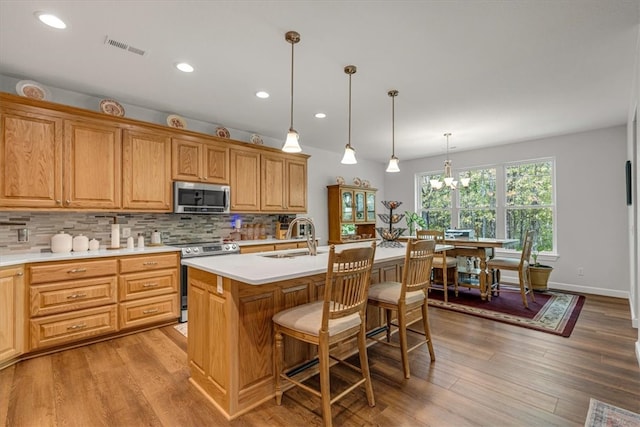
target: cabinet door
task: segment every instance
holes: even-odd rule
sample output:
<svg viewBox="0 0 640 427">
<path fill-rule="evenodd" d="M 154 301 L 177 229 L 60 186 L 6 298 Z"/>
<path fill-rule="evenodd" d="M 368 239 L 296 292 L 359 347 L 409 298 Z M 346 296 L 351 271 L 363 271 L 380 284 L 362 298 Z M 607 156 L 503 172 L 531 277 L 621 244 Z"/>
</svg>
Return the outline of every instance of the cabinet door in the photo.
<svg viewBox="0 0 640 427">
<path fill-rule="evenodd" d="M 307 167 L 306 160 L 288 159 L 286 163 L 287 179 L 287 189 L 286 193 L 287 201 L 287 210 L 290 212 L 307 212 Z"/>
<path fill-rule="evenodd" d="M 231 210 L 236 211 L 258 211 L 260 207 L 260 155 L 258 151 L 248 150 L 241 150 L 231 149 L 230 154 L 231 172 L 230 176 L 231 196 Z"/>
<path fill-rule="evenodd" d="M 24 310 L 24 281 L 23 266 L 18 267 L 11 267 L 0 269 L 0 366 L 4 362 L 24 352 L 24 321 L 25 317 Z"/>
<path fill-rule="evenodd" d="M 366 222 L 365 209 L 365 193 L 361 191 L 354 192 L 355 208 L 355 222 Z"/>
<path fill-rule="evenodd" d="M 123 208 L 128 209 L 166 211 L 171 211 L 171 145 L 170 138 L 164 135 L 160 135 L 142 130 L 125 130 L 123 138 Z"/>
<path fill-rule="evenodd" d="M 121 190 L 122 186 L 121 171 L 121 130 L 116 126 L 98 122 L 65 120 L 64 147 L 63 151 L 64 159 L 63 175 L 64 179 L 64 193 L 63 202 L 65 207 L 78 208 L 99 208 L 104 209 L 119 208 L 121 204 Z"/>
<path fill-rule="evenodd" d="M 37 113 L 8 110 L 2 110 L 0 117 L 0 207 L 23 207 L 46 208 L 62 207 L 62 120 L 55 117 Z"/>
<path fill-rule="evenodd" d="M 353 192 L 350 190 L 341 190 L 341 222 L 354 222 L 354 209 Z"/>
<path fill-rule="evenodd" d="M 281 212 L 287 210 L 285 193 L 286 175 L 286 161 L 283 157 L 264 153 L 261 157 L 261 211 L 272 211 Z"/>
<path fill-rule="evenodd" d="M 229 148 L 225 145 L 210 142 L 203 144 L 203 159 L 203 181 L 210 183 L 225 184 L 229 184 L 229 170 L 230 166 L 229 155 Z"/>
<path fill-rule="evenodd" d="M 202 176 L 201 164 L 202 148 L 202 144 L 195 142 L 173 138 L 172 143 L 172 179 L 179 180 L 197 182 L 201 180 Z"/>
<path fill-rule="evenodd" d="M 375 206 L 376 193 L 367 191 L 365 194 L 366 194 L 366 218 L 367 222 L 375 222 L 376 219 Z"/>
</svg>

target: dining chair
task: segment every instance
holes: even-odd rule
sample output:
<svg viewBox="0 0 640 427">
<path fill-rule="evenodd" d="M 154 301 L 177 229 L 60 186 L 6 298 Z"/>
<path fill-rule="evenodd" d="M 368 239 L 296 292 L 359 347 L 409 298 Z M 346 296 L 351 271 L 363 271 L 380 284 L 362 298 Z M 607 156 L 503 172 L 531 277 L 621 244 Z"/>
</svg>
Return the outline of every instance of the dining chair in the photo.
<svg viewBox="0 0 640 427">
<path fill-rule="evenodd" d="M 281 405 L 283 392 L 282 380 L 287 381 L 321 398 L 324 426 L 332 426 L 331 405 L 364 383 L 369 406 L 375 406 L 375 402 L 367 356 L 365 312 L 371 273 L 375 253 L 376 245 L 373 241 L 371 246 L 345 249 L 336 253 L 334 244 L 330 247 L 323 299 L 278 312 L 273 318 L 275 336 L 276 404 Z M 284 370 L 283 335 L 317 346 L 320 378 L 320 390 L 310 386 L 295 378 L 295 369 Z M 330 391 L 330 358 L 362 374 L 360 379 L 332 398 Z M 353 338 L 357 337 L 360 367 L 355 366 L 330 354 L 330 347 Z"/>
<path fill-rule="evenodd" d="M 498 296 L 500 292 L 500 270 L 505 270 L 518 271 L 519 283 L 519 288 L 524 306 L 528 308 L 527 294 L 530 294 L 533 302 L 535 302 L 535 295 L 531 286 L 529 268 L 529 260 L 533 244 L 534 234 L 533 230 L 527 231 L 523 242 L 521 255 L 520 259 L 506 258 L 499 257 L 491 259 L 487 261 L 487 269 L 494 272 L 493 276 L 495 280 L 491 287 Z"/>
<path fill-rule="evenodd" d="M 428 298 L 427 294 L 431 276 L 432 262 L 434 258 L 436 241 L 434 239 L 420 240 L 410 239 L 407 246 L 402 277 L 402 282 L 389 281 L 371 285 L 369 290 L 368 305 L 385 309 L 387 326 L 386 331 L 386 340 L 373 337 L 369 338 L 387 345 L 400 348 L 402 364 L 405 378 L 410 378 L 410 370 L 408 358 L 408 353 L 424 344 L 428 345 L 431 361 L 435 362 L 435 355 L 432 343 L 428 319 Z M 421 309 L 424 333 L 407 328 L 411 324 L 417 322 L 420 317 L 408 322 L 408 315 L 417 309 Z M 409 348 L 407 338 L 407 332 L 411 332 L 425 336 L 423 340 Z M 399 335 L 399 344 L 391 342 L 391 326 L 396 327 Z M 397 312 L 397 325 L 392 323 L 392 310 Z"/>
<path fill-rule="evenodd" d="M 441 273 L 437 276 L 442 278 L 442 283 L 444 294 L 444 301 L 448 303 L 448 273 L 450 270 L 453 276 L 453 281 L 455 296 L 458 296 L 458 282 L 457 257 L 446 257 L 446 251 L 443 251 L 433 257 L 433 269 Z M 445 244 L 445 235 L 444 231 L 438 230 L 417 230 L 416 235 L 417 239 L 431 239 L 435 240 L 437 244 Z M 430 289 L 438 289 L 431 286 L 435 280 L 431 280 Z"/>
</svg>

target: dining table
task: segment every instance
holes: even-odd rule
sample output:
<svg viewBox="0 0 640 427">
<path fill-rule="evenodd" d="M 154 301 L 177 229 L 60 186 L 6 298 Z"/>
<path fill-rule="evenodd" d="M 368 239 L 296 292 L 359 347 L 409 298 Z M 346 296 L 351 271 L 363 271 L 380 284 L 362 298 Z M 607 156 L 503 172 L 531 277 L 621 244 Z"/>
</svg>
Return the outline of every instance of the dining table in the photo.
<svg viewBox="0 0 640 427">
<path fill-rule="evenodd" d="M 515 246 L 520 241 L 516 239 L 498 238 L 488 238 L 480 237 L 476 238 L 462 237 L 449 237 L 445 236 L 444 244 L 454 247 L 446 251 L 446 256 L 460 256 L 478 259 L 478 268 L 464 269 L 465 273 L 473 274 L 478 276 L 478 284 L 468 283 L 460 284 L 458 286 L 479 288 L 482 301 L 486 299 L 491 300 L 491 289 L 493 284 L 490 278 L 493 275 L 487 269 L 487 260 L 495 257 L 495 248 L 507 248 Z M 415 239 L 415 236 L 401 236 L 401 240 Z M 463 269 L 459 268 L 459 272 Z"/>
</svg>

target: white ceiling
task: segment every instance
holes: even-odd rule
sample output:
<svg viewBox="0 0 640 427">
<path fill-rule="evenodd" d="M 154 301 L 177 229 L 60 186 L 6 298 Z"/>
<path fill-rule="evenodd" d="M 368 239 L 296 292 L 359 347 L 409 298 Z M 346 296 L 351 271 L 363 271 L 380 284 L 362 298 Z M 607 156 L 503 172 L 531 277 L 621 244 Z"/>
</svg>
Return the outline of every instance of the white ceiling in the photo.
<svg viewBox="0 0 640 427">
<path fill-rule="evenodd" d="M 444 132 L 452 132 L 450 146 L 466 150 L 626 123 L 638 33 L 640 0 L 496 1 L 134 1 L 0 1 L 0 74 L 35 80 L 43 84 L 116 100 L 284 140 L 289 125 L 291 45 L 284 40 L 285 31 L 296 30 L 302 39 L 295 47 L 294 126 L 301 134 L 301 145 L 342 152 L 348 136 L 348 77 L 342 69 L 352 63 L 359 69 L 352 79 L 352 143 L 359 157 L 386 163 L 391 153 L 391 99 L 386 92 L 397 88 L 395 130 L 396 154 L 401 160 L 441 154 L 445 151 Z M 34 18 L 34 11 L 54 12 L 68 24 L 67 30 L 53 30 Z M 149 52 L 143 57 L 104 45 L 106 35 Z M 187 60 L 196 71 L 188 75 L 174 69 L 174 63 Z M 267 90 L 272 96 L 264 101 L 253 96 L 257 90 Z M 318 110 L 328 114 L 324 120 L 313 118 Z"/>
</svg>

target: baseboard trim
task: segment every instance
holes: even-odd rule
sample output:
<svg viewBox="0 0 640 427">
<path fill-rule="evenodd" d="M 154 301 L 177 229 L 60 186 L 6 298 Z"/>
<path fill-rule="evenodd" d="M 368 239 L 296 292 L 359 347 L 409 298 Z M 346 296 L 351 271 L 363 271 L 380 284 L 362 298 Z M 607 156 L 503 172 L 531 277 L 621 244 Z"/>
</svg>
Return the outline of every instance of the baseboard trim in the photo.
<svg viewBox="0 0 640 427">
<path fill-rule="evenodd" d="M 613 290 L 609 289 L 563 283 L 548 281 L 548 288 L 551 290 L 555 289 L 578 293 L 589 294 L 612 297 L 625 299 L 629 300 L 629 291 Z M 518 278 L 519 277 L 501 274 L 501 280 L 502 282 L 518 283 Z"/>
</svg>

